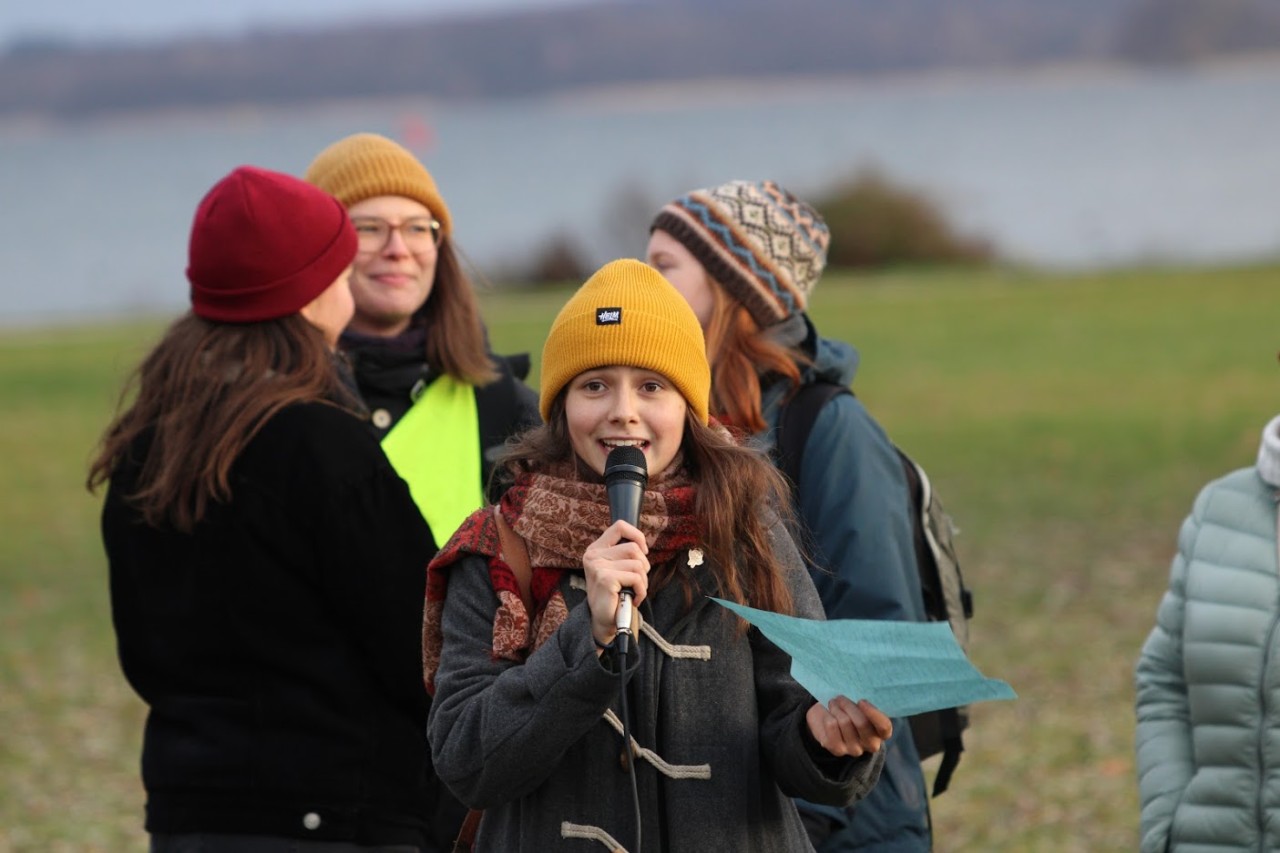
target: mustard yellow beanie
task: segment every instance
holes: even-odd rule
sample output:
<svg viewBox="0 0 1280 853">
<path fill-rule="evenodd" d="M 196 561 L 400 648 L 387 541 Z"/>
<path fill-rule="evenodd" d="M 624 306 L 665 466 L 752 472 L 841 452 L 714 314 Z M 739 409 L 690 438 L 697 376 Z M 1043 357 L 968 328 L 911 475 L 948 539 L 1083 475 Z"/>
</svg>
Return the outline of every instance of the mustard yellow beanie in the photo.
<svg viewBox="0 0 1280 853">
<path fill-rule="evenodd" d="M 372 133 L 358 133 L 344 138 L 330 145 L 318 154 L 307 169 L 303 179 L 335 196 L 347 208 L 365 199 L 385 195 L 399 195 L 415 200 L 425 205 L 440 224 L 443 235 L 451 233 L 451 215 L 431 175 L 412 153 L 391 139 Z"/>
<path fill-rule="evenodd" d="M 711 378 L 702 330 L 688 302 L 655 269 L 636 259 L 611 261 L 592 275 L 563 307 L 552 324 L 542 353 L 540 409 L 544 420 L 549 420 L 551 404 L 566 384 L 585 370 L 616 365 L 636 367 L 655 371 L 671 379 L 702 423 L 707 424 Z"/>
</svg>

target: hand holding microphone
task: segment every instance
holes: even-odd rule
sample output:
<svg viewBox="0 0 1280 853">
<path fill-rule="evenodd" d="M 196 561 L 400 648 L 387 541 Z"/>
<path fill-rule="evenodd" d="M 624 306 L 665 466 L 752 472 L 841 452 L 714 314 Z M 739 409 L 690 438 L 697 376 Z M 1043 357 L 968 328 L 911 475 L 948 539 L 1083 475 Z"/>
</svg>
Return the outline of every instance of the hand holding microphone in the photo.
<svg viewBox="0 0 1280 853">
<path fill-rule="evenodd" d="M 639 512 L 644 490 L 647 483 L 647 463 L 643 452 L 635 446 L 619 446 L 610 451 L 606 461 L 604 476 L 609 503 L 612 523 L 622 520 L 634 526 L 638 525 Z M 631 612 L 634 589 L 624 586 L 620 593 L 615 625 L 617 632 L 625 638 L 631 636 Z"/>
<path fill-rule="evenodd" d="M 633 446 L 619 446 L 609 453 L 604 472 L 605 484 L 610 507 L 611 527 L 584 553 L 583 564 L 587 573 L 589 601 L 593 616 L 593 627 L 598 643 L 613 630 L 625 644 L 632 632 L 632 604 L 636 586 L 645 584 L 649 567 L 645 555 L 649 549 L 637 527 L 640 507 L 647 482 L 647 466 L 643 451 Z M 621 579 L 622 590 L 615 595 L 616 586 Z M 624 525 L 619 539 L 619 521 Z"/>
</svg>

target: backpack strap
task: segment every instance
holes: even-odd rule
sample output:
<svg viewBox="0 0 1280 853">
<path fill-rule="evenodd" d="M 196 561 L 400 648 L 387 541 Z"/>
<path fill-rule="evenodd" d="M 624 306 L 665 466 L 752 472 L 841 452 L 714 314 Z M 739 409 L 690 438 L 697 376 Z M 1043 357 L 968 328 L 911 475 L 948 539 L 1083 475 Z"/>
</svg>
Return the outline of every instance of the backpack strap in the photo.
<svg viewBox="0 0 1280 853">
<path fill-rule="evenodd" d="M 962 717 L 960 708 L 953 707 L 938 710 L 936 713 L 943 747 L 942 756 L 935 776 L 932 796 L 936 797 L 946 791 L 964 749 L 962 733 L 967 721 L 967 716 Z"/>
<path fill-rule="evenodd" d="M 794 494 L 798 488 L 805 447 L 819 412 L 831 399 L 842 394 L 852 394 L 851 388 L 824 379 L 798 387 L 789 400 L 785 402 L 779 417 L 775 439 L 774 454 L 776 465 L 788 479 Z"/>
<path fill-rule="evenodd" d="M 851 388 L 826 380 L 818 380 L 797 389 L 791 399 L 785 402 L 779 417 L 773 456 L 778 467 L 786 476 L 797 500 L 805 446 L 821 409 L 834 397 L 854 393 Z M 927 611 L 946 613 L 951 602 L 945 601 L 935 555 L 921 508 L 927 508 L 929 487 L 921 469 L 899 447 L 893 445 L 900 461 L 909 494 L 915 563 Z M 907 718 L 922 759 L 941 752 L 942 758 L 935 777 L 932 795 L 936 797 L 947 789 L 964 749 L 962 734 L 968 723 L 967 708 L 941 709 Z M 972 615 L 971 594 L 961 584 L 956 593 L 962 596 L 964 617 Z M 802 526 L 801 533 L 805 549 L 812 546 L 812 532 Z M 930 569 L 928 583 L 924 577 L 922 566 Z"/>
<path fill-rule="evenodd" d="M 451 849 L 451 853 L 471 853 L 483 813 L 482 809 L 470 809 L 467 814 Z"/>
<path fill-rule="evenodd" d="M 527 547 L 522 538 L 510 527 L 501 514 L 499 506 L 495 504 L 493 513 L 500 540 L 500 555 L 514 574 L 529 620 L 533 618 L 532 573 Z M 480 809 L 470 809 L 467 814 L 452 847 L 452 853 L 471 853 L 484 811 Z"/>
<path fill-rule="evenodd" d="M 500 555 L 514 574 L 519 588 L 521 599 L 525 606 L 527 616 L 532 622 L 534 611 L 534 603 L 532 593 L 532 569 L 530 565 L 527 547 L 523 539 L 510 527 L 501 514 L 499 505 L 494 504 L 494 516 L 500 539 Z"/>
</svg>

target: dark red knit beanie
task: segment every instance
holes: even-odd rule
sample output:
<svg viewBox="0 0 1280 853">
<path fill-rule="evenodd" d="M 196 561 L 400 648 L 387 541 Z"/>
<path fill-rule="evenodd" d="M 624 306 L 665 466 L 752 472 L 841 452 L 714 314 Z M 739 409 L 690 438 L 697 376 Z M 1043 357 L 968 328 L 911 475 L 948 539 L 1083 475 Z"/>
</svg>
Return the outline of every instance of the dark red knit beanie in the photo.
<svg viewBox="0 0 1280 853">
<path fill-rule="evenodd" d="M 250 166 L 240 166 L 213 186 L 198 206 L 190 233 L 188 276 L 194 313 L 207 319 L 226 322 L 255 322 L 282 317 L 299 311 L 332 284 L 353 259 L 357 250 L 357 238 L 344 207 L 328 193 L 289 175 Z"/>
</svg>

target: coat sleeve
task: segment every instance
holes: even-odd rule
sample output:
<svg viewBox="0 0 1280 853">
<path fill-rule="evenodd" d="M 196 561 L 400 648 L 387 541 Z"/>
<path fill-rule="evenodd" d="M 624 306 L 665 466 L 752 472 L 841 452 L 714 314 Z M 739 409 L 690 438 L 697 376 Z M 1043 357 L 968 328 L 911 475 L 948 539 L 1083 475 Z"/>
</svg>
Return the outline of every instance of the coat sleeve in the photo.
<svg viewBox="0 0 1280 853">
<path fill-rule="evenodd" d="M 910 498 L 900 456 L 887 435 L 856 397 L 843 394 L 832 399 L 818 414 L 805 449 L 797 509 L 811 537 L 809 545 L 815 566 L 811 573 L 827 617 L 917 621 L 924 618 L 909 508 Z M 894 735 L 885 748 L 884 780 L 875 787 L 856 815 L 847 815 L 839 831 L 859 848 L 891 843 L 904 850 L 927 850 L 930 845 L 928 798 L 924 774 L 907 718 L 893 719 Z"/>
<path fill-rule="evenodd" d="M 862 798 L 871 790 L 879 776 L 885 751 L 856 758 L 841 758 L 826 753 L 807 732 L 806 713 L 816 700 L 790 676 L 790 658 L 754 627 L 749 632 L 755 670 L 761 749 L 783 792 L 792 797 L 802 797 L 813 802 L 843 806 Z M 784 557 L 796 616 L 814 619 L 824 619 L 820 601 L 791 538 L 778 524 L 773 531 L 775 546 Z"/>
<path fill-rule="evenodd" d="M 450 568 L 442 618 L 443 643 L 428 731 L 437 774 L 470 808 L 488 808 L 524 797 L 553 773 L 564 753 L 600 720 L 618 690 L 617 673 L 605 667 L 596 654 L 590 628 L 590 615 L 585 602 L 574 607 L 554 635 L 521 663 L 495 658 L 492 651 L 494 621 L 499 602 L 492 588 L 484 558 L 472 556 Z"/>
<path fill-rule="evenodd" d="M 352 419 L 346 467 L 361 467 L 360 473 L 337 485 L 320 487 L 323 510 L 312 520 L 319 582 L 326 588 L 338 622 L 352 638 L 353 645 L 365 653 L 369 669 L 388 690 L 426 719 L 428 698 L 422 683 L 420 645 L 426 566 L 436 551 L 431 531 L 417 509 L 406 486 L 359 423 Z"/>
<path fill-rule="evenodd" d="M 829 618 L 918 620 L 923 617 L 909 508 L 910 500 L 900 457 L 887 436 L 856 397 L 841 394 L 820 410 L 805 448 L 797 508 L 812 538 L 815 582 Z"/>
<path fill-rule="evenodd" d="M 1187 686 L 1184 678 L 1182 637 L 1185 611 L 1187 570 L 1199 534 L 1203 507 L 1208 495 L 1202 491 L 1190 516 L 1184 521 L 1179 534 L 1178 549 L 1172 561 L 1169 584 L 1157 610 L 1156 622 L 1141 651 L 1135 673 L 1136 699 L 1136 729 L 1135 742 L 1141 811 L 1140 826 L 1140 848 L 1143 853 L 1163 853 L 1167 848 L 1173 816 L 1180 798 L 1194 771 Z"/>
</svg>

